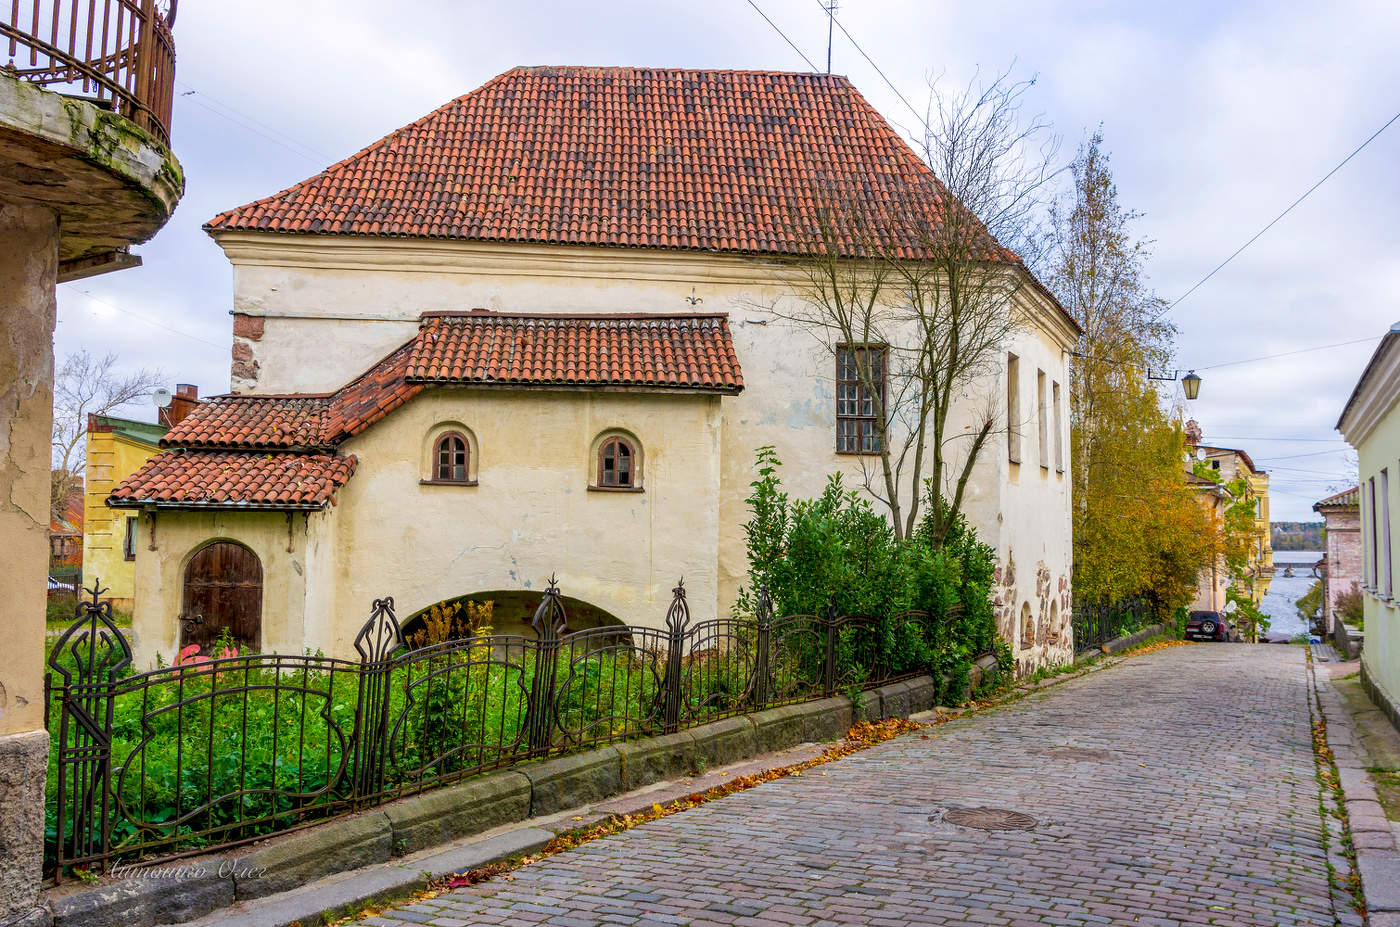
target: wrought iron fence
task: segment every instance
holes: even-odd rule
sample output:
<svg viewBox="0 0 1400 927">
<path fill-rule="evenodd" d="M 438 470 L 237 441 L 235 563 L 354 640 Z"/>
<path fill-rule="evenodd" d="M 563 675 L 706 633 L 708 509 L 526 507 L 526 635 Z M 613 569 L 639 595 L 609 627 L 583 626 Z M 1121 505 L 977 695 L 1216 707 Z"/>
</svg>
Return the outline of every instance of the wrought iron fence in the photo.
<svg viewBox="0 0 1400 927">
<path fill-rule="evenodd" d="M 0 61 L 0 69 L 27 81 L 95 97 L 168 144 L 175 69 L 175 52 L 171 30 L 175 19 L 177 0 L 15 0 L 0 4 L 0 47 L 8 50 L 8 62 Z"/>
<path fill-rule="evenodd" d="M 609 626 L 570 632 L 560 590 L 552 579 L 530 624 L 535 637 L 493 633 L 408 650 L 390 598 L 379 600 L 353 643 L 359 660 L 271 654 L 223 654 L 131 675 L 132 652 L 96 582 L 48 660 L 46 715 L 52 736 L 46 871 L 56 882 L 74 869 L 103 869 L 114 861 L 170 859 L 243 843 L 514 763 L 635 736 L 666 733 L 728 716 L 881 684 L 929 670 L 901 663 L 890 645 L 898 634 L 934 640 L 935 624 L 925 612 L 906 612 L 886 619 L 838 614 L 775 616 L 765 589 L 753 619 L 691 620 L 683 583 L 676 587 L 663 627 Z"/>
<path fill-rule="evenodd" d="M 1148 600 L 1142 597 L 1136 597 L 1131 599 L 1115 602 L 1103 600 L 1097 603 L 1075 603 L 1072 622 L 1076 650 L 1080 652 L 1097 648 L 1109 642 L 1138 631 L 1152 623 L 1154 612 Z"/>
</svg>

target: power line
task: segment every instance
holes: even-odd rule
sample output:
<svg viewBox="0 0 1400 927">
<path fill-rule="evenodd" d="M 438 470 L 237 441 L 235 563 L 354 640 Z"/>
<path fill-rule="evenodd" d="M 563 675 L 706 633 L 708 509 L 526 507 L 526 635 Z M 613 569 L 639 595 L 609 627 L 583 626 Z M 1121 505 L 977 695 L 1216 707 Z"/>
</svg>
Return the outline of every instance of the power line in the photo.
<svg viewBox="0 0 1400 927">
<path fill-rule="evenodd" d="M 1400 119 L 1399 111 L 1378 129 L 1325 175 L 1239 248 L 1159 313 L 1158 317 L 1168 312 L 1185 299 L 1238 256 L 1335 174 L 1395 122 Z"/>
<path fill-rule="evenodd" d="M 1193 368 L 1197 370 L 1209 370 L 1296 355 L 1306 353 L 1371 342 L 1376 340 L 1375 336 L 1347 341 L 1317 346 L 1290 351 Z"/>
<path fill-rule="evenodd" d="M 876 72 L 890 89 L 895 94 L 923 125 L 926 132 L 932 135 L 932 131 L 923 115 L 910 103 L 865 50 L 860 45 L 841 22 L 836 18 L 833 11 L 830 15 L 830 19 L 854 47 Z M 822 0 L 818 0 L 819 5 L 826 9 L 825 5 Z"/>
<path fill-rule="evenodd" d="M 1274 456 L 1270 457 L 1261 457 L 1257 458 L 1260 462 L 1272 460 L 1286 460 L 1335 454 L 1346 453 L 1341 449 L 1330 450 L 1310 452 L 1299 454 Z"/>
<path fill-rule="evenodd" d="M 222 345 L 172 327 L 161 322 L 96 296 L 89 291 L 78 289 L 72 289 L 68 292 L 77 293 L 96 303 L 107 307 L 174 334 L 223 350 L 228 345 Z"/>
<path fill-rule="evenodd" d="M 776 23 L 760 8 L 755 0 L 746 0 L 749 4 L 787 43 L 807 64 L 813 72 L 820 72 L 820 68 L 809 58 L 793 40 L 788 37 Z"/>
<path fill-rule="evenodd" d="M 1342 439 L 1327 439 L 1296 437 L 1251 437 L 1229 436 L 1212 437 L 1212 440 L 1247 441 L 1265 441 L 1311 443 L 1347 443 Z M 1214 446 L 1209 443 L 1202 446 Z"/>
<path fill-rule="evenodd" d="M 181 96 L 190 102 L 228 121 L 310 161 L 323 164 L 338 160 L 301 142 L 290 135 L 246 114 L 208 94 L 180 81 L 176 81 L 176 85 L 185 89 Z"/>
</svg>

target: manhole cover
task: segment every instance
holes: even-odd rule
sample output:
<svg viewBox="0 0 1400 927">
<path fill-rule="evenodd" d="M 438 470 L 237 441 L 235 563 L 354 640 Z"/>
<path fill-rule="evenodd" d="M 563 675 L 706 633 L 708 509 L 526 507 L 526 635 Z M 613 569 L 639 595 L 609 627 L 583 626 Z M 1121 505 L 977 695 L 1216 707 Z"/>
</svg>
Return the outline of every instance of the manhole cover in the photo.
<svg viewBox="0 0 1400 927">
<path fill-rule="evenodd" d="M 1036 819 L 1026 814 L 1005 809 L 983 808 L 966 808 L 962 809 L 951 809 L 945 812 L 943 819 L 946 823 L 985 830 L 1028 830 L 1036 827 Z"/>
</svg>

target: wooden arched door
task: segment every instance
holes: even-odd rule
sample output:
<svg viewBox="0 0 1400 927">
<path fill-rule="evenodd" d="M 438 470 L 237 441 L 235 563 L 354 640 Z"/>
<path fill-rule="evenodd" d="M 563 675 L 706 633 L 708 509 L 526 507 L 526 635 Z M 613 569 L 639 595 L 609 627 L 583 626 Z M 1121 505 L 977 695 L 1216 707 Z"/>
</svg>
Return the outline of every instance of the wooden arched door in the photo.
<svg viewBox="0 0 1400 927">
<path fill-rule="evenodd" d="M 262 568 L 258 557 L 248 548 L 235 542 L 219 541 L 198 550 L 185 567 L 181 619 L 181 648 L 199 643 L 203 655 L 213 656 L 213 644 L 225 627 L 240 644 L 240 649 L 261 649 Z"/>
</svg>

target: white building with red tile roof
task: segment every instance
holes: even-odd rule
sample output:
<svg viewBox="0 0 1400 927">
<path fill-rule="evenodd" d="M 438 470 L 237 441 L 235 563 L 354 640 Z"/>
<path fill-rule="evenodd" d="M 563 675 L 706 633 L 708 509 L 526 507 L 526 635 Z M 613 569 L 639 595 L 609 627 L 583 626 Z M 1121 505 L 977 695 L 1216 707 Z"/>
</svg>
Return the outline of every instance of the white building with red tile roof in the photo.
<svg viewBox="0 0 1400 927">
<path fill-rule="evenodd" d="M 233 395 L 208 401 L 165 439 L 168 452 L 117 490 L 112 503 L 137 508 L 154 539 L 137 562 L 150 607 L 137 609 L 142 647 L 171 653 L 192 616 L 185 571 L 210 541 L 243 544 L 260 562 L 260 648 L 345 654 L 373 598 L 393 595 L 404 617 L 451 597 L 536 589 L 553 573 L 582 619 L 660 626 L 676 579 L 684 574 L 693 614 L 726 615 L 747 572 L 743 528 L 756 448 L 776 446 L 789 492 L 815 496 L 833 471 L 862 486 L 874 457 L 840 452 L 833 352 L 778 309 L 794 298 L 824 183 L 858 190 L 869 212 L 915 202 L 932 227 L 956 204 L 916 154 L 843 77 L 815 74 L 603 68 L 516 68 L 290 189 L 215 217 L 206 227 L 234 266 Z M 991 405 L 1005 430 L 1041 439 L 992 442 L 977 463 L 964 506 L 971 522 L 1001 556 L 1000 628 L 1026 667 L 1069 656 L 1070 535 L 1068 358 L 1079 329 L 1014 255 L 987 235 L 976 247 L 987 268 L 1007 279 L 1007 309 L 1020 320 L 998 368 L 958 403 L 953 434 Z M 896 246 L 912 261 L 925 255 L 914 238 Z M 496 618 L 506 626 L 524 616 L 518 603 Z"/>
</svg>

